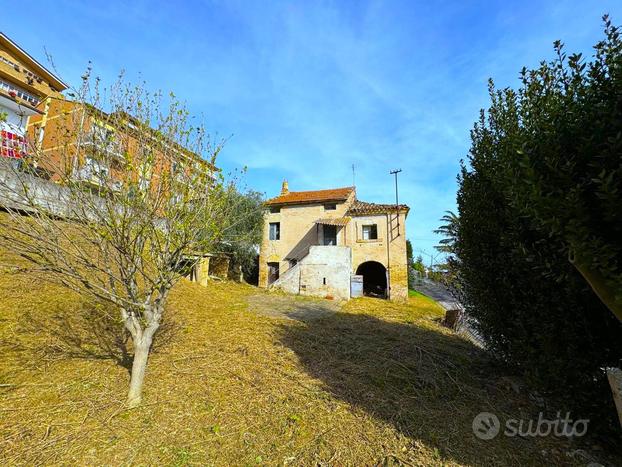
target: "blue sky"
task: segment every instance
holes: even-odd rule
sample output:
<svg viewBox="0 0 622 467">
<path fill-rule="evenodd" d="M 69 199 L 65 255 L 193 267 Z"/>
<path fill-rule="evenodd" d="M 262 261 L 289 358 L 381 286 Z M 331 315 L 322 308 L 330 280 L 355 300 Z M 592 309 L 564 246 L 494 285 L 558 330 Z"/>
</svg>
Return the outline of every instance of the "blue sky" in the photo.
<svg viewBox="0 0 622 467">
<path fill-rule="evenodd" d="M 480 108 L 487 106 L 487 78 L 492 77 L 499 86 L 515 86 L 521 66 L 536 66 L 540 60 L 552 57 L 552 41 L 561 39 L 569 50 L 591 54 L 591 46 L 602 37 L 601 14 L 609 12 L 617 25 L 622 23 L 621 0 L 532 1 L 214 1 L 64 1 L 30 0 L 24 8 L 3 8 L 0 29 L 45 64 L 44 46 L 53 57 L 58 73 L 67 83 L 78 84 L 89 60 L 104 82 L 112 82 L 122 68 L 130 79 L 144 78 L 152 89 L 171 90 L 202 118 L 212 134 L 230 138 L 217 164 L 227 171 L 247 165 L 247 185 L 270 196 L 276 195 L 284 178 L 293 191 L 352 185 L 352 163 L 356 168 L 357 195 L 365 201 L 394 202 L 394 184 L 388 170 L 400 167 L 400 200 L 411 206 L 406 232 L 416 249 L 433 253 L 437 238 L 432 233 L 445 209 L 455 209 L 456 175 L 469 147 L 469 132 Z"/>
</svg>

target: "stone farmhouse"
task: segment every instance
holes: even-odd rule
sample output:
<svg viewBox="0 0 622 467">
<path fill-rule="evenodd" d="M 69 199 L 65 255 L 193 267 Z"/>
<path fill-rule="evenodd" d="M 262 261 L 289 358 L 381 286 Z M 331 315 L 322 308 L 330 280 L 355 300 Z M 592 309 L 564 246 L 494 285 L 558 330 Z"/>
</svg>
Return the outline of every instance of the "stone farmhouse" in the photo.
<svg viewBox="0 0 622 467">
<path fill-rule="evenodd" d="M 312 191 L 290 192 L 285 180 L 280 195 L 265 202 L 268 212 L 266 216 L 259 261 L 259 286 L 280 289 L 290 293 L 342 299 L 365 295 L 404 301 L 408 294 L 405 222 L 410 207 L 404 205 L 368 203 L 357 199 L 355 187 L 350 187 Z"/>
</svg>

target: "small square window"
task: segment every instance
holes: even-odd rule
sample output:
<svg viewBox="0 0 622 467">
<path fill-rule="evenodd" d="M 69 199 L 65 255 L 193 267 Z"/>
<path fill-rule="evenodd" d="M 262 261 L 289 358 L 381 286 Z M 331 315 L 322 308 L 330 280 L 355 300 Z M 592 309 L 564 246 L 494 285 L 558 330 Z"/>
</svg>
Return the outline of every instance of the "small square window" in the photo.
<svg viewBox="0 0 622 467">
<path fill-rule="evenodd" d="M 377 227 L 376 223 L 371 225 L 363 225 L 362 228 L 363 240 L 377 240 L 378 237 L 377 232 Z"/>
<path fill-rule="evenodd" d="M 280 207 L 270 207 L 270 213 L 280 213 Z"/>
<path fill-rule="evenodd" d="M 332 204 L 325 204 L 324 207 L 325 210 L 336 210 L 336 204 L 334 203 L 330 203 Z"/>
<path fill-rule="evenodd" d="M 274 222 L 269 224 L 269 239 L 272 240 L 280 240 L 280 223 L 278 222 Z"/>
</svg>

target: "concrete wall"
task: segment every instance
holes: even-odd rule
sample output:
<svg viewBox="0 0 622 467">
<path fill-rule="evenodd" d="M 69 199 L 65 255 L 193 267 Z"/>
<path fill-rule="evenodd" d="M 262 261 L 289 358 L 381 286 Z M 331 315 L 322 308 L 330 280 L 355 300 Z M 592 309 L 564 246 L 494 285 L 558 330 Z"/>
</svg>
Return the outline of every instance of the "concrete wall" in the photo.
<svg viewBox="0 0 622 467">
<path fill-rule="evenodd" d="M 76 208 L 76 202 L 75 195 L 68 189 L 57 184 L 23 172 L 17 171 L 7 164 L 8 160 L 0 160 L 0 206 L 8 208 L 30 212 L 37 206 L 50 212 L 57 216 L 70 219 L 74 217 L 73 213 Z M 86 192 L 84 196 L 92 196 L 91 202 L 97 205 L 97 197 Z M 77 206 L 78 212 L 80 212 L 80 206 Z"/>
<path fill-rule="evenodd" d="M 351 250 L 348 246 L 311 246 L 308 254 L 302 261 L 282 275 L 274 285 L 274 287 L 290 293 L 346 300 L 350 298 Z"/>
</svg>

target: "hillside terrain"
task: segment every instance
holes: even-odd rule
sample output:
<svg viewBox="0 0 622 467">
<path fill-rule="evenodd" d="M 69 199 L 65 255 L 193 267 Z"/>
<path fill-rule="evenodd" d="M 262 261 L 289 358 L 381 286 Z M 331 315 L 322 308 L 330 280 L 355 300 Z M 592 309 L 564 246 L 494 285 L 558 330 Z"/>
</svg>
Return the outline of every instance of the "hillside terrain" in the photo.
<svg viewBox="0 0 622 467">
<path fill-rule="evenodd" d="M 439 325 L 442 309 L 426 296 L 414 295 L 405 306 L 366 297 L 340 305 L 333 302 L 270 294 L 247 285 L 212 282 L 207 288 L 185 281 L 175 287 L 167 312 L 168 324 L 160 331 L 148 367 L 143 406 L 128 411 L 124 405 L 128 383 L 129 354 L 115 313 L 36 277 L 5 273 L 0 275 L 0 458 L 1 464 L 150 465 L 525 465 L 558 463 L 584 465 L 590 458 L 586 452 L 558 438 L 511 438 L 500 436 L 488 442 L 472 435 L 472 418 L 481 411 L 495 412 L 500 418 L 537 418 L 537 410 L 524 391 L 516 393 L 510 379 L 496 371 L 481 350 Z"/>
</svg>

